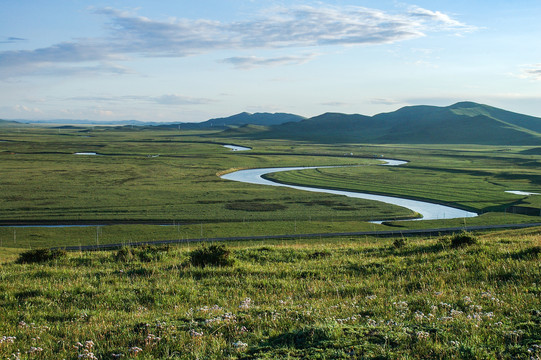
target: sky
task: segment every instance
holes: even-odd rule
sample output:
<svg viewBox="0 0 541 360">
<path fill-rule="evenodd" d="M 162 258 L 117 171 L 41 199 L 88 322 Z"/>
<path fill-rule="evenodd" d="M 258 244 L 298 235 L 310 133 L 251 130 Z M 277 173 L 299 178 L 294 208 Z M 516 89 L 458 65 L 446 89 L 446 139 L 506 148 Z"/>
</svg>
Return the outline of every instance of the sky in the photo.
<svg viewBox="0 0 541 360">
<path fill-rule="evenodd" d="M 287 112 L 309 117 L 328 112 L 355 113 L 366 115 L 392 111 L 408 105 L 450 105 L 459 101 L 473 101 L 541 118 L 541 0 L 452 0 L 372 1 L 152 0 L 109 1 L 75 0 L 0 0 L 0 118 L 37 120 L 60 119 L 88 119 L 98 121 L 133 120 L 164 122 L 197 122 L 244 112 Z"/>
</svg>

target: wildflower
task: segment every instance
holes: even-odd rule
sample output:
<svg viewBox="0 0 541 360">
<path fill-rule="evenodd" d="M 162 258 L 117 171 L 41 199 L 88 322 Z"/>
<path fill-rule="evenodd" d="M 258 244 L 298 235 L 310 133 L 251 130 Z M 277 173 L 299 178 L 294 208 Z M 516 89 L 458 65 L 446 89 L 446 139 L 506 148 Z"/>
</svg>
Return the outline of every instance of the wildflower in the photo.
<svg viewBox="0 0 541 360">
<path fill-rule="evenodd" d="M 418 331 L 417 333 L 416 331 L 416 335 L 417 339 L 422 340 L 428 339 L 430 334 L 427 332 L 422 331 Z"/>
<path fill-rule="evenodd" d="M 198 332 L 192 329 L 191 328 L 190 332 L 189 332 L 192 337 L 201 337 L 203 336 L 203 332 Z"/>
<path fill-rule="evenodd" d="M 443 295 L 443 292 L 434 292 L 434 295 L 439 297 L 439 296 Z"/>
<path fill-rule="evenodd" d="M 365 299 L 370 300 L 375 300 L 377 297 L 377 295 L 370 295 L 365 297 L 367 298 Z"/>
<path fill-rule="evenodd" d="M 465 296 L 464 299 L 463 299 L 466 304 L 468 304 L 472 303 L 472 301 L 470 297 L 469 296 Z"/>
<path fill-rule="evenodd" d="M 418 321 L 422 321 L 425 316 L 422 312 L 418 311 L 416 311 L 415 314 L 415 319 Z"/>
<path fill-rule="evenodd" d="M 453 317 L 457 317 L 463 314 L 463 312 L 459 310 L 451 309 L 450 314 Z"/>
<path fill-rule="evenodd" d="M 84 346 L 85 348 L 90 350 L 91 349 L 93 348 L 95 344 L 94 343 L 92 340 L 87 340 L 89 341 L 86 341 Z"/>
<path fill-rule="evenodd" d="M 116 359 L 117 358 L 119 358 L 123 356 L 123 354 L 121 353 L 114 353 L 110 355 L 112 356 L 112 357 Z"/>
<path fill-rule="evenodd" d="M 78 359 L 83 359 L 98 360 L 98 358 L 91 352 L 87 349 L 84 349 L 82 354 L 80 354 L 78 355 Z"/>
<path fill-rule="evenodd" d="M 133 354 L 133 355 L 137 355 L 138 353 L 143 351 L 144 350 L 138 347 L 134 346 L 129 349 L 129 352 Z"/>
<path fill-rule="evenodd" d="M 245 298 L 241 304 L 239 306 L 240 309 L 248 309 L 250 307 L 251 303 L 252 300 L 249 298 Z"/>
<path fill-rule="evenodd" d="M 456 341 L 452 341 L 454 340 L 450 341 L 450 345 L 455 347 L 459 347 L 460 346 L 460 342 Z"/>
<path fill-rule="evenodd" d="M 18 324 L 19 327 L 24 328 L 29 326 L 24 322 L 24 321 L 20 321 Z"/>
<path fill-rule="evenodd" d="M 161 339 L 161 337 L 157 337 L 157 336 L 152 334 L 148 334 L 147 338 L 145 339 L 145 343 L 147 346 L 159 342 Z"/>
<path fill-rule="evenodd" d="M 377 324 L 377 322 L 376 321 L 372 319 L 368 319 L 367 323 L 368 323 L 369 326 L 376 326 Z"/>
<path fill-rule="evenodd" d="M 30 354 L 38 353 L 44 350 L 40 347 L 32 347 L 26 352 Z"/>
<path fill-rule="evenodd" d="M 244 348 L 248 346 L 248 344 L 240 341 L 236 341 L 238 342 L 233 343 L 233 347 L 238 348 Z"/>
<path fill-rule="evenodd" d="M 14 342 L 16 339 L 16 337 L 12 336 L 2 336 L 0 339 L 0 344 L 6 343 L 14 343 Z"/>
</svg>

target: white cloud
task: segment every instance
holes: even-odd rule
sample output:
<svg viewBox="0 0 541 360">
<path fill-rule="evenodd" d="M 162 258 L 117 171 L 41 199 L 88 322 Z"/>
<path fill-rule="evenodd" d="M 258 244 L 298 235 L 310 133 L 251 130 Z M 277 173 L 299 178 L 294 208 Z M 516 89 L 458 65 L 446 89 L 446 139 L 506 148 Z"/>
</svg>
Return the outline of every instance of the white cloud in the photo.
<svg viewBox="0 0 541 360">
<path fill-rule="evenodd" d="M 298 6 L 294 7 L 276 7 L 263 12 L 251 19 L 229 23 L 202 19 L 177 19 L 157 20 L 109 8 L 100 9 L 93 12 L 108 18 L 109 36 L 102 38 L 89 38 L 63 42 L 39 49 L 7 51 L 0 52 L 0 79 L 28 75 L 56 75 L 60 70 L 74 75 L 78 71 L 84 72 L 126 73 L 127 69 L 112 64 L 135 57 L 181 57 L 221 50 L 245 50 L 312 47 L 336 45 L 358 45 L 391 43 L 421 37 L 432 31 L 469 31 L 474 28 L 464 24 L 443 13 L 415 7 L 404 13 L 395 14 L 379 10 L 355 6 L 333 7 Z M 287 56 L 268 59 L 235 57 L 229 58 L 229 62 L 241 67 L 302 63 L 308 59 L 301 56 Z"/>
</svg>

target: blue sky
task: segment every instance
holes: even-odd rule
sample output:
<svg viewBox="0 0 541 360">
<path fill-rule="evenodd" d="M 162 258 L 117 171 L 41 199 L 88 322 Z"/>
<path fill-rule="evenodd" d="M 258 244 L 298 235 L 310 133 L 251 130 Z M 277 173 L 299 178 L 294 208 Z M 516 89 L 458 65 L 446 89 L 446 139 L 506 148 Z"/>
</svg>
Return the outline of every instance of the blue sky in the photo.
<svg viewBox="0 0 541 360">
<path fill-rule="evenodd" d="M 59 1 L 3 1 L 0 20 L 0 119 L 88 119 L 103 121 L 128 119 L 189 122 L 230 115 L 241 112 L 289 112 L 309 117 L 326 112 L 372 114 L 391 111 L 407 105 L 448 105 L 465 99 L 541 117 L 541 2 L 537 0 L 448 1 L 285 1 L 239 0 L 201 1 L 167 0 L 95 1 L 81 0 Z"/>
</svg>

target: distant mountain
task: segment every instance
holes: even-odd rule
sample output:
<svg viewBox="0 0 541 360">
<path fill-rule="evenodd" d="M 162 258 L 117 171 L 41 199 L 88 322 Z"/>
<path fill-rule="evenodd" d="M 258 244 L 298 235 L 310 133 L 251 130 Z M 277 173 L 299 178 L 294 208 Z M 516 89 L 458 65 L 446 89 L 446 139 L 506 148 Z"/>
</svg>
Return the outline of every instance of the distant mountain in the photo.
<svg viewBox="0 0 541 360">
<path fill-rule="evenodd" d="M 22 126 L 25 125 L 19 122 L 10 120 L 6 120 L 0 119 L 0 127 L 7 127 L 18 126 Z"/>
<path fill-rule="evenodd" d="M 134 120 L 105 121 L 100 121 L 83 119 L 79 120 L 75 119 L 61 119 L 39 120 L 21 120 L 17 119 L 16 121 L 21 123 L 32 124 L 56 124 L 60 125 L 64 124 L 71 125 L 122 125 L 145 126 L 150 125 L 165 124 L 163 123 L 153 122 L 149 122 Z"/>
<path fill-rule="evenodd" d="M 185 123 L 170 125 L 167 127 L 177 127 L 181 129 L 227 129 L 231 127 L 236 127 L 250 124 L 251 125 L 269 126 L 282 124 L 290 122 L 297 122 L 306 118 L 298 115 L 286 113 L 252 113 L 243 112 L 229 117 L 211 119 L 203 122 L 195 123 Z"/>
<path fill-rule="evenodd" d="M 389 143 L 463 144 L 524 145 L 541 145 L 541 118 L 524 115 L 472 102 L 461 102 L 447 107 L 427 106 L 414 106 L 404 107 L 394 112 L 378 114 L 374 116 L 352 115 L 336 113 L 328 113 L 298 122 L 284 124 L 257 131 L 239 133 L 239 136 L 255 138 L 280 138 L 322 142 Z M 227 135 L 234 136 L 234 129 Z"/>
</svg>

